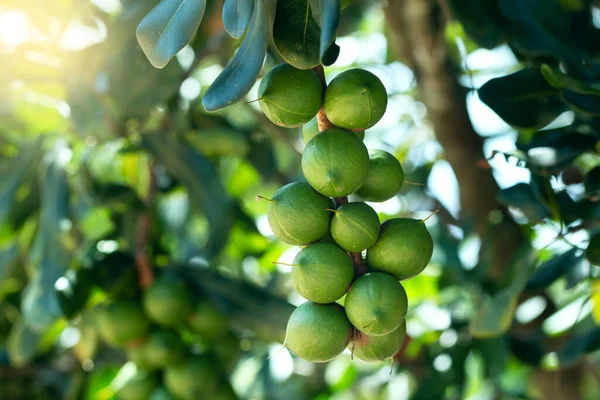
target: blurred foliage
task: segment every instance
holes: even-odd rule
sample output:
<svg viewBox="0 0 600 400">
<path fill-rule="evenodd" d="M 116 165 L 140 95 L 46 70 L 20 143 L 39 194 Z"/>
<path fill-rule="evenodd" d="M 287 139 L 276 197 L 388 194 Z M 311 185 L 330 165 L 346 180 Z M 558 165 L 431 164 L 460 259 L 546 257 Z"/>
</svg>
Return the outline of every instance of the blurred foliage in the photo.
<svg viewBox="0 0 600 400">
<path fill-rule="evenodd" d="M 342 1 L 339 17 L 333 1 L 198 1 L 181 15 L 178 11 L 185 1 L 164 0 L 154 12 L 155 0 L 34 1 L 4 0 L 0 8 L 0 251 L 0 399 L 111 399 L 126 356 L 98 340 L 93 315 L 97 307 L 119 296 L 137 296 L 139 239 L 146 234 L 151 262 L 157 272 L 174 269 L 183 275 L 197 296 L 209 298 L 226 318 L 233 333 L 214 346 L 198 341 L 199 350 L 228 355 L 230 381 L 240 399 L 541 399 L 534 373 L 585 363 L 587 373 L 582 378 L 581 399 L 597 399 L 600 388 L 599 270 L 582 256 L 590 236 L 600 232 L 600 202 L 585 196 L 583 176 L 600 162 L 600 8 L 591 0 L 447 0 L 452 18 L 445 35 L 460 83 L 470 82 L 469 96 L 482 101 L 506 123 L 496 136 L 482 131 L 491 158 L 472 168 L 493 167 L 502 187 L 496 196 L 530 239 L 514 254 L 507 286 L 488 293 L 479 255 L 483 240 L 471 225 L 458 220 L 457 189 L 435 171 L 449 171 L 410 71 L 387 52 L 389 34 L 380 3 L 364 0 Z M 422 275 L 405 283 L 410 302 L 407 327 L 409 338 L 392 365 L 368 365 L 345 354 L 327 365 L 310 365 L 281 348 L 287 317 L 301 301 L 293 292 L 288 270 L 272 262 L 292 260 L 293 250 L 273 238 L 266 225 L 266 202 L 255 202 L 256 195 L 270 196 L 283 184 L 298 178 L 302 143 L 300 129 L 282 129 L 267 122 L 255 101 L 257 79 L 282 59 L 306 67 L 338 61 L 326 69 L 327 77 L 358 65 L 379 74 L 391 96 L 384 120 L 365 134 L 368 144 L 389 150 L 401 160 L 409 181 L 428 185 L 406 185 L 398 197 L 375 207 L 382 219 L 441 211 L 428 221 L 435 243 L 434 259 Z M 504 56 L 497 64 L 470 69 L 471 59 Z M 310 39 L 299 44 L 297 37 L 303 29 Z M 183 328 L 180 335 L 190 342 L 195 340 Z M 149 215 L 149 229 L 140 228 Z"/>
</svg>

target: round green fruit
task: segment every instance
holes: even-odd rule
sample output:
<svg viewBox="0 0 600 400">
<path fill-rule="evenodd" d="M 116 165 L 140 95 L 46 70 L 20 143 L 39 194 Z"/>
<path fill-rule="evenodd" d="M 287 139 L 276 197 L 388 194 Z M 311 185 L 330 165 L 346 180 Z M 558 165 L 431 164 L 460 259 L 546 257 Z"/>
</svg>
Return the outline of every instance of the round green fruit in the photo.
<svg viewBox="0 0 600 400">
<path fill-rule="evenodd" d="M 146 356 L 146 352 L 145 343 L 144 343 L 133 346 L 129 346 L 126 351 L 127 355 L 127 359 L 135 364 L 138 369 L 149 370 L 153 369 L 153 366 L 149 362 Z"/>
<path fill-rule="evenodd" d="M 353 264 L 348 254 L 333 243 L 319 242 L 310 245 L 301 250 L 295 257 L 292 272 L 292 277 L 295 288 L 301 296 L 315 303 L 331 303 L 342 297 L 346 292 L 352 281 L 354 275 Z"/>
<path fill-rule="evenodd" d="M 150 327 L 150 323 L 137 303 L 128 301 L 118 301 L 109 304 L 101 308 L 98 315 L 98 327 L 100 335 L 108 344 L 118 347 L 124 346 L 131 342 L 144 338 L 147 334 Z"/>
<path fill-rule="evenodd" d="M 330 361 L 344 350 L 349 341 L 351 333 L 351 326 L 344 312 L 343 307 L 336 303 L 328 304 L 318 304 L 307 301 L 295 309 L 287 324 L 285 346 L 298 356 L 308 361 L 317 363 Z"/>
<path fill-rule="evenodd" d="M 227 330 L 227 320 L 223 314 L 221 314 L 214 304 L 208 301 L 200 301 L 195 307 L 193 312 L 188 319 L 188 323 L 191 329 L 205 338 L 212 340 L 221 337 Z"/>
<path fill-rule="evenodd" d="M 164 373 L 164 380 L 166 387 L 170 393 L 183 400 L 194 400 L 207 398 L 211 398 L 217 391 L 220 385 L 220 377 L 213 360 L 205 356 L 193 356 L 182 363 L 167 367 Z"/>
<path fill-rule="evenodd" d="M 153 391 L 149 398 L 149 400 L 176 400 L 174 396 L 164 387 L 160 386 Z"/>
<path fill-rule="evenodd" d="M 117 399 L 122 400 L 147 400 L 151 395 L 157 386 L 158 383 L 156 377 L 146 371 L 138 370 L 133 376 L 124 383 L 117 393 Z"/>
<path fill-rule="evenodd" d="M 586 197 L 592 201 L 596 201 L 600 200 L 600 166 L 596 166 L 587 173 L 584 179 L 584 185 Z"/>
<path fill-rule="evenodd" d="M 348 318 L 354 327 L 364 334 L 375 336 L 385 335 L 394 331 L 403 323 L 406 315 L 408 302 L 407 295 L 403 287 L 393 276 L 382 273 L 369 273 L 362 276 L 354 282 L 346 296 L 344 304 Z"/>
<path fill-rule="evenodd" d="M 185 346 L 178 334 L 174 331 L 166 329 L 159 329 L 151 334 L 144 346 L 145 358 L 150 365 L 154 368 L 163 368 L 177 363 L 182 360 L 185 354 Z"/>
<path fill-rule="evenodd" d="M 366 180 L 356 193 L 362 200 L 373 202 L 383 202 L 395 196 L 400 190 L 404 181 L 404 173 L 400 163 L 393 155 L 385 151 L 376 149 L 369 152 L 369 169 Z"/>
<path fill-rule="evenodd" d="M 403 218 L 389 219 L 382 225 L 379 238 L 375 244 L 367 250 L 366 260 L 370 270 L 384 272 L 394 276 L 399 280 L 403 280 L 411 278 L 422 272 L 430 261 L 433 250 L 433 242 L 423 220 Z"/>
<path fill-rule="evenodd" d="M 404 321 L 399 328 L 388 334 L 379 336 L 370 336 L 357 332 L 352 342 L 348 347 L 352 352 L 354 356 L 364 361 L 381 361 L 386 360 L 394 356 L 402 347 L 406 334 L 406 324 Z"/>
<path fill-rule="evenodd" d="M 174 326 L 184 321 L 192 310 L 192 300 L 190 292 L 183 281 L 173 278 L 167 276 L 163 276 L 155 281 L 144 293 L 143 298 L 143 304 L 145 312 L 152 321 L 163 326 Z"/>
<path fill-rule="evenodd" d="M 592 237 L 591 237 L 587 248 L 585 252 L 585 257 L 591 264 L 595 265 L 600 266 L 600 234 L 598 234 Z"/>
<path fill-rule="evenodd" d="M 386 89 L 377 76 L 365 70 L 359 69 L 352 69 L 341 73 L 332 80 L 326 90 L 323 107 L 328 118 L 335 126 L 350 130 L 365 130 L 376 124 L 384 114 L 388 101 Z"/>
<path fill-rule="evenodd" d="M 258 90 L 259 102 L 261 108 L 265 114 L 274 124 L 285 127 L 297 127 L 311 120 L 321 108 L 323 89 L 321 82 L 315 72 L 311 70 L 299 70 L 286 63 L 275 66 L 269 71 L 260 82 Z"/>
<path fill-rule="evenodd" d="M 349 252 L 359 252 L 373 245 L 378 239 L 380 228 L 380 223 L 379 218 L 375 210 L 366 204 L 361 202 L 351 202 L 343 205 L 336 210 L 333 217 L 330 228 L 331 234 L 335 241 L 340 247 Z"/>
<path fill-rule="evenodd" d="M 334 206 L 332 200 L 319 194 L 307 182 L 295 182 L 286 185 L 279 189 L 270 201 L 267 215 L 270 227 L 277 238 L 291 245 L 304 245 L 319 240 L 328 233 L 332 213 L 326 210 Z"/>
<path fill-rule="evenodd" d="M 319 134 L 309 141 L 302 154 L 302 170 L 307 180 L 314 189 L 325 196 L 334 197 L 344 197 L 356 191 L 364 182 L 367 176 L 369 164 L 369 157 L 368 152 L 363 142 L 359 140 L 355 134 L 341 129 L 333 128 Z"/>
</svg>

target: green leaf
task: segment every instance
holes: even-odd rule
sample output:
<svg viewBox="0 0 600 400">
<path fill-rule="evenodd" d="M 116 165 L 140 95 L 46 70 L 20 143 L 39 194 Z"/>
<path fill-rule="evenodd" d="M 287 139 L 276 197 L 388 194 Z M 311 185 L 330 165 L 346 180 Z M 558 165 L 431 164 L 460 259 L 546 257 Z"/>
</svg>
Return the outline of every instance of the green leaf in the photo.
<svg viewBox="0 0 600 400">
<path fill-rule="evenodd" d="M 214 111 L 228 106 L 242 99 L 251 89 L 259 75 L 266 53 L 269 34 L 269 29 L 264 0 L 255 0 L 254 10 L 250 24 L 239 49 L 235 56 L 207 90 L 202 100 L 203 107 L 208 111 Z"/>
<path fill-rule="evenodd" d="M 552 167 L 557 168 L 561 168 L 572 162 L 582 154 L 588 152 L 594 152 L 596 143 L 598 139 L 592 135 L 575 132 L 569 127 L 563 128 L 544 130 L 535 132 L 529 141 L 525 142 L 517 140 L 517 148 L 526 153 L 533 164 L 547 168 Z"/>
<path fill-rule="evenodd" d="M 584 334 L 576 335 L 572 336 L 566 344 L 557 352 L 561 366 L 568 366 L 578 361 L 585 353 L 589 353 L 594 351 L 600 349 L 600 328 L 594 328 Z"/>
<path fill-rule="evenodd" d="M 236 281 L 225 278 L 207 269 L 189 266 L 182 266 L 183 271 L 188 277 L 188 282 L 199 291 L 206 294 L 225 306 L 225 311 L 231 321 L 245 328 L 252 330 L 257 336 L 266 341 L 272 342 L 274 341 L 283 342 L 288 319 L 295 307 L 284 300 L 274 296 L 262 289 L 242 281 Z"/>
<path fill-rule="evenodd" d="M 241 37 L 247 29 L 251 19 L 254 6 L 253 0 L 225 0 L 222 11 L 222 17 L 224 28 L 231 37 L 237 39 Z"/>
<path fill-rule="evenodd" d="M 277 1 L 275 20 L 273 28 L 273 37 L 277 50 L 283 59 L 293 66 L 299 69 L 310 69 L 320 64 L 320 29 L 315 20 L 312 14 L 309 0 L 291 0 L 287 1 Z"/>
<path fill-rule="evenodd" d="M 540 70 L 547 82 L 553 87 L 557 89 L 567 89 L 576 93 L 600 96 L 600 91 L 587 83 L 577 78 L 568 75 L 556 68 L 554 68 L 546 64 L 541 64 Z"/>
<path fill-rule="evenodd" d="M 12 326 L 8 337 L 6 347 L 11 365 L 18 368 L 26 365 L 34 359 L 38 352 L 43 334 L 34 330 L 27 324 L 23 318 L 19 318 L 16 323 Z"/>
<path fill-rule="evenodd" d="M 564 103 L 577 112 L 591 117 L 600 117 L 600 96 L 596 95 L 583 94 L 579 93 L 569 90 L 563 90 L 561 97 Z"/>
<path fill-rule="evenodd" d="M 0 179 L 0 221 L 5 221 L 12 209 L 17 206 L 14 201 L 15 193 L 32 174 L 37 166 L 38 161 L 41 157 L 41 141 L 39 140 L 33 143 L 24 144 L 15 158 L 8 159 L 0 164 L 0 175 L 3 179 Z"/>
<path fill-rule="evenodd" d="M 116 364 L 100 364 L 89 375 L 84 395 L 84 400 L 95 400 L 104 399 L 109 400 L 114 399 L 115 394 L 111 386 L 112 382 L 120 370 L 120 366 Z"/>
<path fill-rule="evenodd" d="M 518 52 L 531 57 L 551 57 L 566 64 L 569 70 L 580 75 L 586 75 L 584 64 L 580 61 L 586 56 L 579 49 L 577 41 L 573 39 L 571 33 L 574 22 L 574 14 L 565 11 L 557 1 L 515 0 L 499 0 L 499 6 L 503 15 L 512 21 L 511 43 Z"/>
<path fill-rule="evenodd" d="M 504 205 L 518 208 L 525 214 L 530 224 L 534 225 L 540 222 L 545 218 L 550 216 L 548 210 L 536 195 L 529 184 L 524 183 L 520 183 L 511 187 L 503 189 L 496 196 L 498 201 Z"/>
<path fill-rule="evenodd" d="M 71 247 L 69 209 L 69 190 L 66 171 L 66 164 L 69 160 L 64 158 L 70 151 L 64 143 L 59 143 L 46 155 L 47 161 L 44 172 L 40 177 L 41 193 L 42 202 L 39 228 L 35 239 L 34 248 L 30 255 L 33 274 L 29 283 L 23 293 L 21 309 L 25 321 L 36 330 L 45 330 L 62 314 L 54 288 L 55 283 L 64 273 L 70 265 L 72 251 Z"/>
<path fill-rule="evenodd" d="M 12 243 L 11 245 L 1 248 L 0 249 L 0 283 L 9 276 L 10 272 L 11 266 L 18 256 L 18 248 L 17 243 Z"/>
<path fill-rule="evenodd" d="M 206 0 L 163 0 L 150 11 L 138 25 L 136 33 L 137 40 L 148 59 L 155 68 L 163 68 L 184 46 L 190 42 L 198 29 L 203 18 L 206 6 Z"/>
<path fill-rule="evenodd" d="M 559 91 L 548 84 L 538 68 L 524 68 L 515 73 L 499 78 L 492 79 L 482 86 L 478 91 L 480 99 L 509 124 L 521 129 L 538 129 L 550 123 L 563 112 L 566 108 L 559 98 Z"/>
<path fill-rule="evenodd" d="M 566 274 L 571 269 L 578 265 L 582 260 L 582 255 L 577 255 L 578 251 L 577 249 L 571 249 L 571 250 L 555 256 L 539 266 L 528 280 L 526 285 L 525 290 L 530 291 L 542 290 L 547 288 L 554 282 Z"/>
<path fill-rule="evenodd" d="M 214 256 L 226 244 L 229 231 L 233 222 L 231 213 L 232 203 L 225 190 L 212 164 L 199 153 L 181 143 L 180 141 L 163 134 L 144 134 L 142 138 L 144 145 L 148 147 L 159 162 L 163 164 L 168 172 L 187 187 L 193 200 L 192 204 L 197 205 L 203 212 L 209 224 L 210 236 L 206 249 L 209 257 Z"/>
<path fill-rule="evenodd" d="M 471 39 L 484 48 L 491 49 L 505 42 L 507 38 L 508 21 L 501 15 L 497 0 L 482 0 L 474 2 L 470 0 L 450 0 L 449 4 L 453 17 L 459 21 Z"/>
<path fill-rule="evenodd" d="M 320 50 L 320 57 L 322 61 L 325 58 L 326 54 L 330 47 L 334 44 L 337 34 L 338 27 L 340 19 L 340 0 L 322 0 L 321 21 Z"/>
<path fill-rule="evenodd" d="M 510 284 L 505 288 L 491 296 L 485 297 L 471 323 L 470 329 L 473 337 L 480 338 L 488 338 L 498 336 L 505 332 L 510 328 L 519 297 L 526 285 L 530 269 L 534 262 L 535 257 L 535 253 L 527 243 L 515 252 L 511 260 L 512 266 L 507 270 L 514 271 L 514 275 Z"/>
<path fill-rule="evenodd" d="M 321 60 L 323 65 L 325 66 L 329 66 L 335 63 L 340 53 L 340 47 L 335 43 L 333 43 L 326 51 Z"/>
</svg>

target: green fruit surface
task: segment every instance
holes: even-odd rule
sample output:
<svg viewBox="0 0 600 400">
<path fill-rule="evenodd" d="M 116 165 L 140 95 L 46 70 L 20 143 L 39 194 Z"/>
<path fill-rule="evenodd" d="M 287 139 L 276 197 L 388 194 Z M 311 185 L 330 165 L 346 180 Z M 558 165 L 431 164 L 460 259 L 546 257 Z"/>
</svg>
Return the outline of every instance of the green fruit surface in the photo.
<svg viewBox="0 0 600 400">
<path fill-rule="evenodd" d="M 329 361 L 344 351 L 349 341 L 351 332 L 351 326 L 344 312 L 343 307 L 336 303 L 328 304 L 319 304 L 307 302 L 296 308 L 287 323 L 285 346 L 298 356 L 308 361 L 317 363 Z"/>
<path fill-rule="evenodd" d="M 299 70 L 286 63 L 275 66 L 269 71 L 260 82 L 258 90 L 259 102 L 261 108 L 265 114 L 274 124 L 285 127 L 297 127 L 310 121 L 318 112 L 322 104 L 323 90 L 322 84 L 314 71 L 310 70 Z"/>
<path fill-rule="evenodd" d="M 275 236 L 282 241 L 292 245 L 304 245 L 319 240 L 328 233 L 332 212 L 325 210 L 334 206 L 332 200 L 318 193 L 306 182 L 294 182 L 284 186 L 276 192 L 269 204 L 268 217 L 269 224 Z"/>
<path fill-rule="evenodd" d="M 404 179 L 404 173 L 400 163 L 393 155 L 385 151 L 376 149 L 369 152 L 369 169 L 366 180 L 356 193 L 360 198 L 366 201 L 377 202 L 383 202 L 397 195 L 403 185 Z"/>
<path fill-rule="evenodd" d="M 188 400 L 209 399 L 216 394 L 221 383 L 220 376 L 213 360 L 205 356 L 192 356 L 183 362 L 166 368 L 164 372 L 164 379 L 165 385 L 169 392 L 176 396 L 177 399 Z"/>
<path fill-rule="evenodd" d="M 183 322 L 192 310 L 192 300 L 190 292 L 183 281 L 164 276 L 158 279 L 144 292 L 143 299 L 143 304 L 145 312 L 152 321 L 162 326 L 174 326 Z"/>
<path fill-rule="evenodd" d="M 332 128 L 319 134 L 309 141 L 302 154 L 302 170 L 307 180 L 314 189 L 325 196 L 334 197 L 341 197 L 349 195 L 358 189 L 364 182 L 367 176 L 369 165 L 369 156 L 365 145 L 351 132 L 336 128 Z"/>
<path fill-rule="evenodd" d="M 118 301 L 109 304 L 100 309 L 98 315 L 98 327 L 101 337 L 109 344 L 117 347 L 124 346 L 130 342 L 140 339 L 146 336 L 150 327 L 150 323 L 137 303 L 128 301 Z"/>
<path fill-rule="evenodd" d="M 117 391 L 117 400 L 147 400 L 156 388 L 158 384 L 156 377 L 149 373 L 144 371 L 139 370 Z"/>
<path fill-rule="evenodd" d="M 584 185 L 586 197 L 592 200 L 600 200 L 600 166 L 596 166 L 587 173 L 584 179 Z"/>
<path fill-rule="evenodd" d="M 592 237 L 591 237 L 587 248 L 585 252 L 585 257 L 591 264 L 595 265 L 600 266 L 600 234 L 598 234 Z"/>
<path fill-rule="evenodd" d="M 389 219 L 382 225 L 379 238 L 375 244 L 367 250 L 366 260 L 370 270 L 384 272 L 394 276 L 399 280 L 403 280 L 411 278 L 422 272 L 430 261 L 433 250 L 433 241 L 427 229 L 423 220 L 403 218 Z"/>
<path fill-rule="evenodd" d="M 380 222 L 377 213 L 367 204 L 360 202 L 352 202 L 345 204 L 338 208 L 334 214 L 331 224 L 330 230 L 333 238 L 338 245 L 345 250 L 351 252 L 359 252 L 373 245 L 378 239 L 380 228 Z"/>
<path fill-rule="evenodd" d="M 185 346 L 180 337 L 175 331 L 164 329 L 160 329 L 151 333 L 151 334 L 144 346 L 145 353 L 145 358 L 150 365 L 154 368 L 163 368 L 177 363 L 183 359 L 185 354 Z"/>
<path fill-rule="evenodd" d="M 352 351 L 354 356 L 364 361 L 381 361 L 386 360 L 394 356 L 402 347 L 406 334 L 406 324 L 404 321 L 399 328 L 388 334 L 380 336 L 370 336 L 357 332 L 352 343 L 347 347 Z"/>
<path fill-rule="evenodd" d="M 394 331 L 403 323 L 406 315 L 408 302 L 407 295 L 403 287 L 393 276 L 382 273 L 369 273 L 362 276 L 354 282 L 346 296 L 344 304 L 348 318 L 354 327 L 365 334 L 374 336 L 385 335 Z"/>
<path fill-rule="evenodd" d="M 154 368 L 149 362 L 146 356 L 146 352 L 145 343 L 142 343 L 135 346 L 131 346 L 127 347 L 127 359 L 135 364 L 138 369 L 146 370 L 150 370 Z"/>
<path fill-rule="evenodd" d="M 376 124 L 381 118 L 385 112 L 388 100 L 386 90 L 379 78 L 370 72 L 360 69 L 351 69 L 341 73 L 334 78 L 327 87 L 324 100 L 324 110 L 329 120 L 338 127 L 349 130 L 365 130 Z"/>
<path fill-rule="evenodd" d="M 292 270 L 292 277 L 294 285 L 299 294 L 308 300 L 317 303 L 330 303 L 336 301 L 344 295 L 351 283 L 354 275 L 353 264 L 348 254 L 334 244 L 322 242 L 318 242 L 309 245 L 300 251 L 294 259 L 294 266 Z"/>
<path fill-rule="evenodd" d="M 227 331 L 227 320 L 223 314 L 221 314 L 214 304 L 208 301 L 200 301 L 194 308 L 193 312 L 188 319 L 188 324 L 192 330 L 207 339 L 214 339 L 218 338 Z"/>
</svg>

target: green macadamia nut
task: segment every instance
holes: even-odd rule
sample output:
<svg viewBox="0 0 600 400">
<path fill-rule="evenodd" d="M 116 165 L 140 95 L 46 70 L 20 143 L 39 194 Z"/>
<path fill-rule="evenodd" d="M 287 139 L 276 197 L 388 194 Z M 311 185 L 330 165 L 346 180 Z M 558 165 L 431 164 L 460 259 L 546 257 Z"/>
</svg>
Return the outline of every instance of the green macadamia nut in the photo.
<svg viewBox="0 0 600 400">
<path fill-rule="evenodd" d="M 354 356 L 364 361 L 381 361 L 386 360 L 394 356 L 402 348 L 406 335 L 406 322 L 403 322 L 399 328 L 388 334 L 379 336 L 369 336 L 360 332 L 356 332 L 350 345 L 348 346 Z"/>
<path fill-rule="evenodd" d="M 166 388 L 179 399 L 186 400 L 209 399 L 217 393 L 221 383 L 221 377 L 215 365 L 214 360 L 207 356 L 195 355 L 180 363 L 167 367 L 164 372 L 164 380 Z"/>
<path fill-rule="evenodd" d="M 305 245 L 320 239 L 328 233 L 332 213 L 326 210 L 333 207 L 333 200 L 318 193 L 307 182 L 295 182 L 286 185 L 279 189 L 270 201 L 267 215 L 269 224 L 275 236 L 284 242 L 293 245 Z"/>
<path fill-rule="evenodd" d="M 358 189 L 364 182 L 367 176 L 369 164 L 368 152 L 363 142 L 352 133 L 341 129 L 332 128 L 317 135 L 307 143 L 302 156 L 302 170 L 307 180 L 314 189 L 325 196 L 334 197 L 341 197 L 349 195 Z"/>
<path fill-rule="evenodd" d="M 404 321 L 407 311 L 408 301 L 406 292 L 400 283 L 391 275 L 376 272 L 364 275 L 357 279 L 353 284 L 346 295 L 344 304 L 347 316 L 354 327 L 364 334 L 375 336 L 388 334 L 397 329 Z"/>
<path fill-rule="evenodd" d="M 585 193 L 587 198 L 593 201 L 600 201 L 600 166 L 596 166 L 588 172 L 585 176 L 584 181 L 584 185 Z"/>
<path fill-rule="evenodd" d="M 340 206 L 334 213 L 330 228 L 332 236 L 337 244 L 346 251 L 353 252 L 359 252 L 373 245 L 378 239 L 380 228 L 380 222 L 377 213 L 367 204 L 360 202 L 351 202 Z"/>
<path fill-rule="evenodd" d="M 298 253 L 293 262 L 292 277 L 294 285 L 299 294 L 308 300 L 317 303 L 331 303 L 342 297 L 346 292 L 352 281 L 354 275 L 353 264 L 348 254 L 333 243 L 319 242 L 308 245 Z"/>
<path fill-rule="evenodd" d="M 317 113 L 321 107 L 323 94 L 323 86 L 315 72 L 311 70 L 299 70 L 286 63 L 275 66 L 269 71 L 260 82 L 258 90 L 259 102 L 261 109 L 274 124 L 285 127 L 297 127 L 310 121 Z"/>
<path fill-rule="evenodd" d="M 362 200 L 373 202 L 383 202 L 397 195 L 403 185 L 404 179 L 404 173 L 400 163 L 393 155 L 385 151 L 376 149 L 369 152 L 369 169 L 366 180 L 356 193 Z"/>
<path fill-rule="evenodd" d="M 152 368 L 163 368 L 177 363 L 182 360 L 185 354 L 185 346 L 180 337 L 176 332 L 168 329 L 160 329 L 151 333 L 151 335 L 143 346 L 145 353 L 145 358 Z"/>
<path fill-rule="evenodd" d="M 194 308 L 192 313 L 188 318 L 188 324 L 193 331 L 200 334 L 205 338 L 211 340 L 217 339 L 227 332 L 228 326 L 226 317 L 217 309 L 213 303 L 207 300 L 205 300 L 198 303 Z"/>
<path fill-rule="evenodd" d="M 188 288 L 182 280 L 167 276 L 156 279 L 150 287 L 146 289 L 143 295 L 143 304 L 145 312 L 152 321 L 162 326 L 174 326 L 183 322 L 192 311 L 192 299 Z"/>
<path fill-rule="evenodd" d="M 150 323 L 140 307 L 137 303 L 130 301 L 117 301 L 106 305 L 99 310 L 97 317 L 99 332 L 104 341 L 113 346 L 120 347 L 143 338 L 147 335 L 150 327 Z"/>
<path fill-rule="evenodd" d="M 328 118 L 334 125 L 347 130 L 365 130 L 376 124 L 385 113 L 388 101 L 386 89 L 378 77 L 371 72 L 361 69 L 351 69 L 341 73 L 332 80 L 326 89 L 323 107 Z"/>
<path fill-rule="evenodd" d="M 585 257 L 591 264 L 595 265 L 600 266 L 600 234 L 596 234 L 596 235 L 591 237 L 587 248 L 585 252 Z"/>
<path fill-rule="evenodd" d="M 158 384 L 157 378 L 152 374 L 142 370 L 137 370 L 135 374 L 130 377 L 119 389 L 117 392 L 117 400 L 144 400 L 148 399 L 157 386 Z"/>
<path fill-rule="evenodd" d="M 343 307 L 336 303 L 326 304 L 319 304 L 307 302 L 296 308 L 290 317 L 287 326 L 285 344 L 294 354 L 308 361 L 317 363 L 329 361 L 344 351 L 350 339 L 351 331 L 351 325 L 346 316 Z"/>
<path fill-rule="evenodd" d="M 379 238 L 373 246 L 367 249 L 366 260 L 370 270 L 388 273 L 400 280 L 412 278 L 422 272 L 428 264 L 431 258 L 433 250 L 433 239 L 427 230 L 423 220 L 404 218 L 397 218 L 389 220 L 382 224 Z"/>
</svg>

